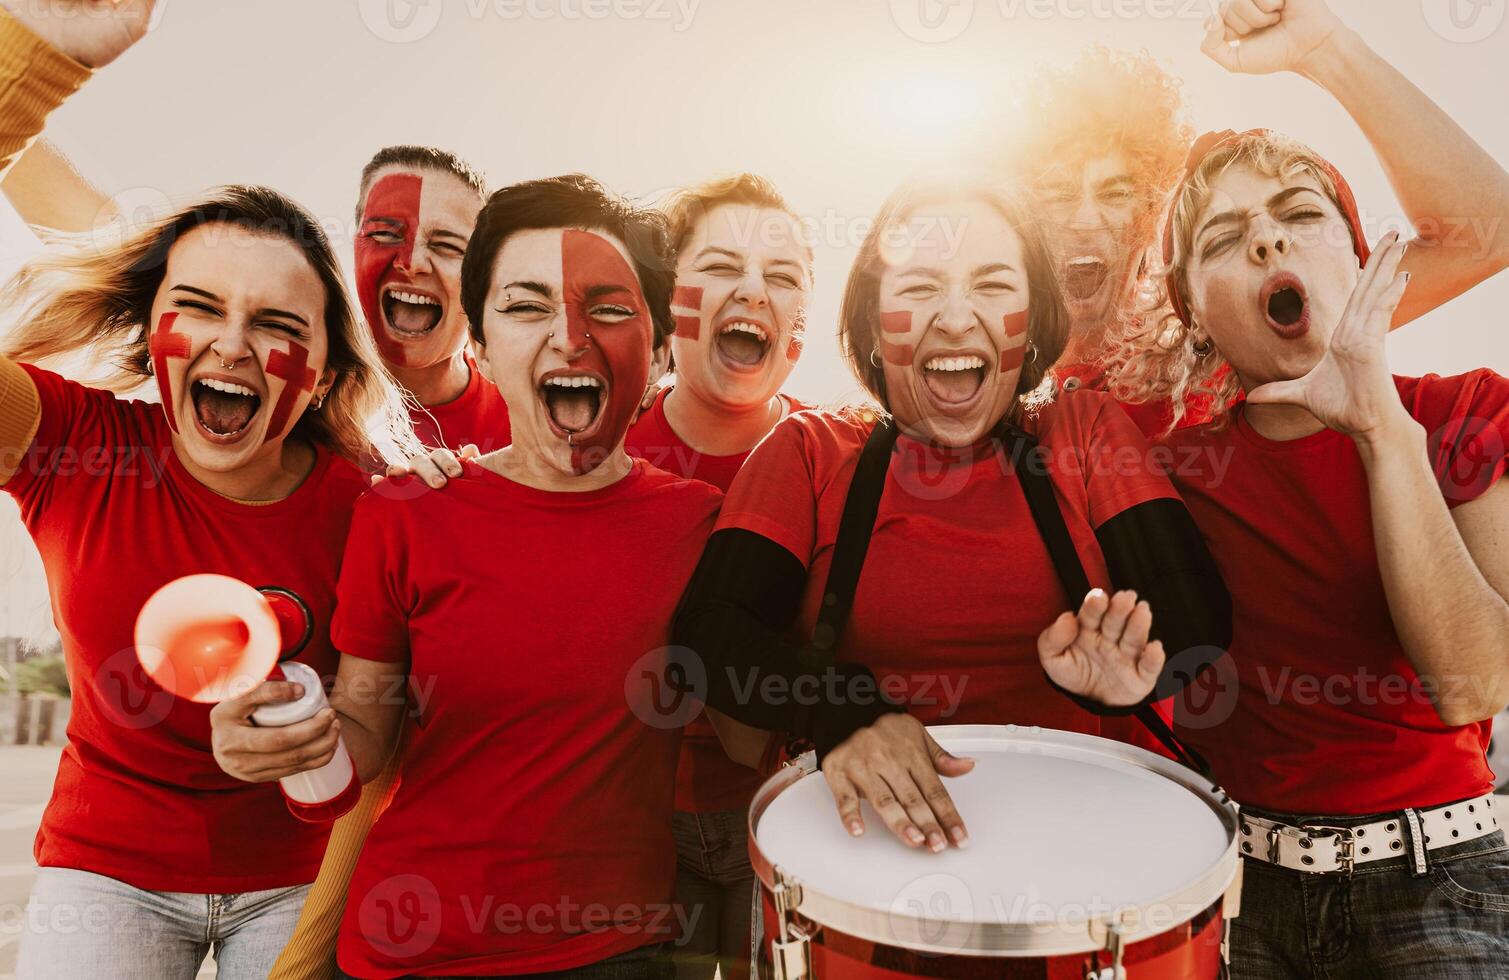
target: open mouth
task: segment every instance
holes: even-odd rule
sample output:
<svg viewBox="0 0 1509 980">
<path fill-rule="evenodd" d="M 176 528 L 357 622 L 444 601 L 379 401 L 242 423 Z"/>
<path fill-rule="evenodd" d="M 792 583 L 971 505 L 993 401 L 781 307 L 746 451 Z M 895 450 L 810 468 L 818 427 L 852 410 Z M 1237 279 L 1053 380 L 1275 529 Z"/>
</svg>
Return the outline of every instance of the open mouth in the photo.
<svg viewBox="0 0 1509 980">
<path fill-rule="evenodd" d="M 381 300 L 383 315 L 390 330 L 399 336 L 418 337 L 428 334 L 439 324 L 443 316 L 443 307 L 437 299 L 425 294 L 397 287 L 390 287 L 384 290 Z"/>
<path fill-rule="evenodd" d="M 1283 337 L 1293 339 L 1303 335 L 1308 329 L 1309 317 L 1307 296 L 1303 285 L 1297 277 L 1288 273 L 1280 273 L 1265 282 L 1262 290 L 1261 305 L 1270 328 Z"/>
<path fill-rule="evenodd" d="M 723 360 L 732 367 L 743 369 L 758 367 L 764 360 L 770 350 L 770 338 L 768 328 L 751 320 L 725 320 L 719 327 L 714 341 Z"/>
<path fill-rule="evenodd" d="M 551 424 L 559 436 L 568 437 L 587 434 L 595 430 L 601 418 L 607 392 L 605 381 L 596 375 L 561 373 L 548 376 L 539 384 L 540 396 Z"/>
<path fill-rule="evenodd" d="M 1097 295 L 1107 280 L 1109 268 L 1105 261 L 1096 256 L 1085 255 L 1072 258 L 1065 264 L 1062 275 L 1064 291 L 1069 298 L 1079 301 L 1087 301 Z"/>
<path fill-rule="evenodd" d="M 191 395 L 196 420 L 201 430 L 216 441 L 232 442 L 240 438 L 248 429 L 262 403 L 262 398 L 251 388 L 231 382 L 210 378 L 200 378 L 191 385 Z"/>
<path fill-rule="evenodd" d="M 924 383 L 935 400 L 944 406 L 959 406 L 969 404 L 981 391 L 985 379 L 986 367 L 985 359 L 977 355 L 934 356 L 924 361 L 923 376 Z"/>
</svg>

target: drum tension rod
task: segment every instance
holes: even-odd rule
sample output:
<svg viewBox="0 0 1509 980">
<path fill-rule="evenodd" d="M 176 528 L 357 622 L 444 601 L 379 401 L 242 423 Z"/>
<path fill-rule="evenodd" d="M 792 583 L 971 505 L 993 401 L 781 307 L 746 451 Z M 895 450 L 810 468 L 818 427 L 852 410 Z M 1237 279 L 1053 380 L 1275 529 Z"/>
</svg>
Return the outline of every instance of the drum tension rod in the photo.
<svg viewBox="0 0 1509 980">
<path fill-rule="evenodd" d="M 1100 953 L 1095 953 L 1091 965 L 1086 968 L 1084 980 L 1126 980 L 1127 975 L 1123 964 L 1124 946 L 1124 935 L 1122 923 L 1116 922 L 1108 925 L 1104 951 L 1111 959 L 1110 965 L 1106 967 L 1099 967 Z"/>
<path fill-rule="evenodd" d="M 802 890 L 799 880 L 787 877 L 779 867 L 773 869 L 775 883 L 771 890 L 781 937 L 772 941 L 773 980 L 802 980 L 812 975 L 810 936 L 794 919 L 796 911 L 802 900 Z"/>
</svg>

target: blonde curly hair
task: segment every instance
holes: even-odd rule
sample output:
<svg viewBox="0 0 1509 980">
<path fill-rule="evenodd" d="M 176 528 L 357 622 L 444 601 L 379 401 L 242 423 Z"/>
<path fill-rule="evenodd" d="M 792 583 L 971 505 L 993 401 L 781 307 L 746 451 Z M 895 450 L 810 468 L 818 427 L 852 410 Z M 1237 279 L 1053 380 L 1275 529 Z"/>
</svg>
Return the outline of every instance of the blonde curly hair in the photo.
<svg viewBox="0 0 1509 980">
<path fill-rule="evenodd" d="M 1229 410 L 1243 391 L 1238 377 L 1191 316 L 1181 316 L 1169 298 L 1173 290 L 1181 297 L 1189 296 L 1188 271 L 1196 219 L 1209 202 L 1214 182 L 1233 167 L 1247 167 L 1261 174 L 1286 181 L 1304 175 L 1314 180 L 1340 212 L 1347 214 L 1333 167 L 1308 146 L 1269 129 L 1231 135 L 1200 159 L 1173 197 L 1165 229 L 1165 260 L 1161 268 L 1150 268 L 1142 284 L 1143 303 L 1139 316 L 1127 318 L 1106 361 L 1113 396 L 1126 402 L 1170 401 L 1172 409 L 1171 429 L 1179 426 L 1193 405 L 1203 408 L 1217 427 L 1225 424 Z"/>
</svg>

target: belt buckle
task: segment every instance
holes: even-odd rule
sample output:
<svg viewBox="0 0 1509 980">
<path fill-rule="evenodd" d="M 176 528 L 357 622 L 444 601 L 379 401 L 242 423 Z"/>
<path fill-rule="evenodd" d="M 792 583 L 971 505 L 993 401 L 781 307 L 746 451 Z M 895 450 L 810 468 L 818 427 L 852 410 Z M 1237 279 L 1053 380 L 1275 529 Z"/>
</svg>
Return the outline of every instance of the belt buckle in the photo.
<svg viewBox="0 0 1509 980">
<path fill-rule="evenodd" d="M 1351 877 L 1355 866 L 1355 838 L 1352 828 L 1335 826 L 1315 825 L 1301 828 L 1302 832 L 1312 838 L 1316 837 L 1315 831 L 1332 834 L 1336 839 L 1339 860 L 1347 877 Z"/>
</svg>

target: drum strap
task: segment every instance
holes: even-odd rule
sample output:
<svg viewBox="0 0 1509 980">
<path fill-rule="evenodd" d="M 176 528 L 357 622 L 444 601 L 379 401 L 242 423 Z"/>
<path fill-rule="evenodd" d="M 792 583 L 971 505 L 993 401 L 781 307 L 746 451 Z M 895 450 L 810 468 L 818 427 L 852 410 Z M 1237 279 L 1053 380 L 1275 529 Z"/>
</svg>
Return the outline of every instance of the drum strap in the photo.
<svg viewBox="0 0 1509 980">
<path fill-rule="evenodd" d="M 832 664 L 837 644 L 850 612 L 875 522 L 898 432 L 893 420 L 886 415 L 875 425 L 861 453 L 846 499 L 838 530 L 833 555 L 809 649 L 815 667 Z M 1017 476 L 1027 504 L 1072 608 L 1083 599 L 1091 587 L 1065 522 L 1036 439 L 1013 425 L 1003 424 L 1002 430 L 1011 447 L 1007 461 Z M 1145 703 L 1136 707 L 1134 715 L 1182 764 L 1208 775 L 1208 763 L 1197 753 L 1183 744 L 1151 704 Z M 1006 449 L 999 435 L 995 436 L 998 453 Z"/>
</svg>

